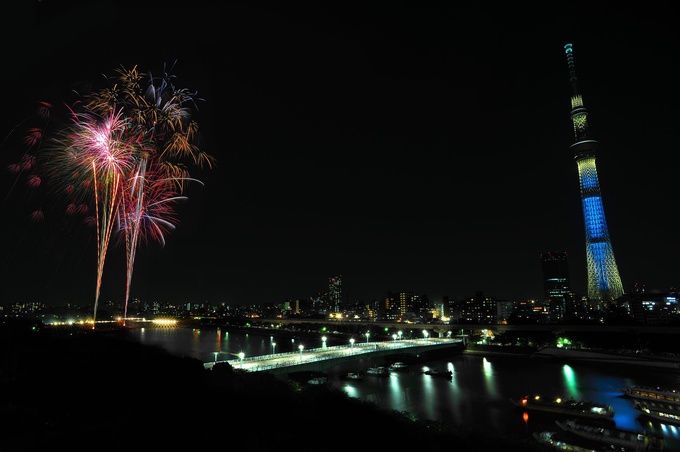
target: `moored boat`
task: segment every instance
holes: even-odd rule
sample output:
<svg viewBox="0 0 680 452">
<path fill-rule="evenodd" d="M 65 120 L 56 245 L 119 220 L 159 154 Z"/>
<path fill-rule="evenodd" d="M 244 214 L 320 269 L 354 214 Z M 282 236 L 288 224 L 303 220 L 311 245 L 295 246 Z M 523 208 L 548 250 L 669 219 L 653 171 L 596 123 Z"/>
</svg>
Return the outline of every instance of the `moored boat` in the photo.
<svg viewBox="0 0 680 452">
<path fill-rule="evenodd" d="M 389 368 L 391 370 L 407 370 L 409 367 L 406 363 L 402 362 L 395 362 L 391 364 L 390 363 Z"/>
<path fill-rule="evenodd" d="M 308 380 L 307 383 L 311 385 L 321 385 L 328 384 L 328 378 L 324 376 L 318 376 L 320 377 L 315 377 Z"/>
<path fill-rule="evenodd" d="M 509 399 L 513 404 L 518 407 L 529 410 L 535 410 L 554 413 L 588 418 L 592 419 L 611 420 L 614 416 L 614 410 L 610 405 L 578 400 L 557 398 L 553 399 L 543 398 L 540 394 L 532 397 L 526 396 L 519 399 Z"/>
<path fill-rule="evenodd" d="M 387 367 L 381 366 L 374 366 L 376 367 L 371 367 L 366 370 L 366 374 L 370 375 L 379 376 L 389 376 L 389 371 Z"/>
<path fill-rule="evenodd" d="M 450 378 L 452 377 L 452 371 L 450 370 L 430 369 L 424 372 L 426 375 L 443 377 Z"/>
<path fill-rule="evenodd" d="M 620 390 L 624 393 L 623 394 L 632 398 L 647 400 L 660 401 L 678 404 L 680 404 L 680 390 L 673 388 L 651 387 L 635 386 L 631 386 Z"/>
<path fill-rule="evenodd" d="M 668 423 L 678 425 L 680 425 L 680 405 L 669 403 L 650 401 L 635 401 L 634 404 L 635 409 L 642 415 L 655 419 L 664 423 Z"/>
<path fill-rule="evenodd" d="M 364 378 L 362 374 L 354 372 L 350 372 L 345 375 L 345 379 L 352 380 L 363 380 L 363 378 Z"/>
<path fill-rule="evenodd" d="M 664 449 L 665 445 L 664 439 L 643 433 L 613 428 L 607 428 L 581 423 L 573 419 L 562 421 L 555 421 L 560 428 L 569 433 L 582 438 L 600 443 L 608 446 L 621 447 L 633 451 L 660 451 Z"/>
<path fill-rule="evenodd" d="M 597 450 L 589 447 L 583 447 L 559 438 L 557 432 L 543 431 L 532 433 L 534 438 L 538 443 L 553 447 L 558 450 L 573 452 L 598 452 Z"/>
</svg>

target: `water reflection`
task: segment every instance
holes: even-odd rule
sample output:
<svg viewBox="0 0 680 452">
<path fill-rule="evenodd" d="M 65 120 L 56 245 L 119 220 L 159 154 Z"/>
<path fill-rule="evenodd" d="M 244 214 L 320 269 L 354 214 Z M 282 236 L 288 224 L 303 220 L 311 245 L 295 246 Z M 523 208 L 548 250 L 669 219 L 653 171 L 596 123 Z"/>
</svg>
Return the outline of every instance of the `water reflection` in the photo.
<svg viewBox="0 0 680 452">
<path fill-rule="evenodd" d="M 668 424 L 659 423 L 655 423 L 651 421 L 646 421 L 643 425 L 645 428 L 651 431 L 662 435 L 666 437 L 672 437 L 676 439 L 680 439 L 680 430 L 677 426 Z"/>
<path fill-rule="evenodd" d="M 391 374 L 387 380 L 387 390 L 388 390 L 390 399 L 392 399 L 392 403 L 407 407 L 409 403 L 408 397 L 406 395 L 409 388 L 403 386 L 402 382 L 395 374 Z M 405 410 L 409 410 L 406 407 Z"/>
<path fill-rule="evenodd" d="M 424 373 L 420 375 L 420 379 L 422 387 L 422 393 L 417 407 L 411 407 L 414 408 L 420 408 L 420 416 L 426 419 L 435 419 L 438 417 L 434 408 L 436 404 L 438 391 L 436 387 L 437 383 L 441 383 L 441 380 L 429 376 Z M 417 384 L 415 380 L 413 384 Z"/>
<path fill-rule="evenodd" d="M 486 358 L 482 358 L 482 364 L 483 372 L 485 379 L 487 393 L 489 397 L 493 399 L 497 398 L 496 383 L 495 385 L 494 376 L 492 365 Z"/>
<path fill-rule="evenodd" d="M 508 399 L 534 394 L 595 401 L 611 405 L 615 411 L 614 422 L 618 428 L 662 434 L 666 437 L 666 449 L 680 451 L 680 433 L 677 426 L 657 422 L 638 417 L 631 400 L 622 396 L 620 389 L 634 385 L 651 386 L 680 387 L 679 374 L 672 371 L 605 365 L 567 364 L 513 356 L 479 356 L 458 354 L 447 358 L 410 366 L 410 370 L 391 373 L 389 378 L 368 377 L 363 380 L 347 380 L 343 378 L 346 373 L 362 371 L 373 365 L 384 365 L 383 359 L 364 358 L 328 369 L 326 373 L 333 385 L 351 397 L 376 403 L 390 410 L 407 411 L 422 419 L 439 420 L 450 425 L 512 435 L 525 434 L 540 430 L 557 431 L 554 419 L 541 413 L 527 413 L 514 407 Z M 243 351 L 248 356 L 295 351 L 307 340 L 310 348 L 322 346 L 308 339 L 249 334 L 218 329 L 152 328 L 141 328 L 128 331 L 131 338 L 145 344 L 160 346 L 177 355 L 193 357 L 205 362 L 213 361 L 217 351 L 221 360 L 231 359 Z M 451 370 L 451 379 L 427 375 L 423 372 L 429 369 Z"/>
<path fill-rule="evenodd" d="M 574 371 L 569 365 L 565 364 L 562 368 L 566 390 L 565 393 L 566 398 L 569 398 L 577 400 L 582 400 L 582 395 L 578 389 L 578 385 Z"/>
</svg>

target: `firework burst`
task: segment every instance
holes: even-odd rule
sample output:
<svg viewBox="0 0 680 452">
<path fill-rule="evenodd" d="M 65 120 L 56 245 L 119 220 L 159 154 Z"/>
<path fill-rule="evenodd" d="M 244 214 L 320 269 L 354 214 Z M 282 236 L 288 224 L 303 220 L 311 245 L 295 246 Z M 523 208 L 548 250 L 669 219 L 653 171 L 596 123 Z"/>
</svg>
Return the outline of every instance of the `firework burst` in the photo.
<svg viewBox="0 0 680 452">
<path fill-rule="evenodd" d="M 197 99 L 192 91 L 175 88 L 174 77 L 165 67 L 160 77 L 144 74 L 135 67 L 130 70 L 120 67 L 114 77 L 106 78 L 109 86 L 86 94 L 67 108 L 68 121 L 52 135 L 46 136 L 47 127 L 29 129 L 25 141 L 28 149 L 17 162 L 9 165 L 8 169 L 15 179 L 13 186 L 23 177 L 28 187 L 36 188 L 49 184 L 49 193 L 58 199 L 67 200 L 65 211 L 67 215 L 82 215 L 97 226 L 97 271 L 93 318 L 96 322 L 104 265 L 112 238 L 118 235 L 125 244 L 127 267 L 124 319 L 126 317 L 135 258 L 138 244 L 156 242 L 164 246 L 166 235 L 175 228 L 178 221 L 174 206 L 186 198 L 183 193 L 189 181 L 200 182 L 190 176 L 190 168 L 195 167 L 212 169 L 216 160 L 201 149 L 198 125 L 192 118 Z M 38 116 L 49 122 L 51 105 L 41 102 Z M 32 221 L 43 221 L 46 215 L 40 208 L 31 213 Z"/>
</svg>

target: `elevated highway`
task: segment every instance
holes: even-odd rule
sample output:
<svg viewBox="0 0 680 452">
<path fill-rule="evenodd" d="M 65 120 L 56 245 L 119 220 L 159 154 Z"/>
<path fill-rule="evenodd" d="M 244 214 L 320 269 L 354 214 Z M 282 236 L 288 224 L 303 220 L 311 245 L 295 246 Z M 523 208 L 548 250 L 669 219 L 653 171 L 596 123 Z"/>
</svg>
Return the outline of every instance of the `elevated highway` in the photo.
<svg viewBox="0 0 680 452">
<path fill-rule="evenodd" d="M 614 333 L 625 332 L 664 334 L 676 335 L 680 334 L 680 325 L 641 325 L 583 324 L 453 324 L 429 323 L 410 323 L 391 321 L 354 320 L 306 319 L 280 319 L 261 319 L 260 323 L 266 323 L 286 325 L 307 324 L 317 324 L 329 326 L 335 325 L 351 329 L 357 329 L 379 327 L 401 330 L 428 331 L 432 336 L 433 332 L 441 337 L 450 335 L 461 336 L 468 336 L 472 331 L 488 330 L 496 332 L 505 332 L 509 331 L 526 332 L 544 331 L 559 334 L 565 332 L 592 332 L 605 333 L 610 332 Z"/>
</svg>

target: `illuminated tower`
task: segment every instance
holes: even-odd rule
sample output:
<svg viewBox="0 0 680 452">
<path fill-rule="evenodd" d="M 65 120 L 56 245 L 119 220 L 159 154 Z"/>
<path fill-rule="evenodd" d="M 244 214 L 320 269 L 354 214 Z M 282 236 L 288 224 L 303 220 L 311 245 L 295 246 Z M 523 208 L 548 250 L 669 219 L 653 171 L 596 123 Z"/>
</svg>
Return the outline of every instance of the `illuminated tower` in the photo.
<svg viewBox="0 0 680 452">
<path fill-rule="evenodd" d="M 585 227 L 588 289 L 588 296 L 592 301 L 609 302 L 614 301 L 623 294 L 623 288 L 614 255 L 606 223 L 595 161 L 595 152 L 598 146 L 598 142 L 589 138 L 588 133 L 587 112 L 577 88 L 577 79 L 575 71 L 572 44 L 566 44 L 564 47 L 566 52 L 572 92 L 571 97 L 571 115 L 575 136 L 575 141 L 570 147 L 577 165 L 578 170 Z"/>
</svg>

